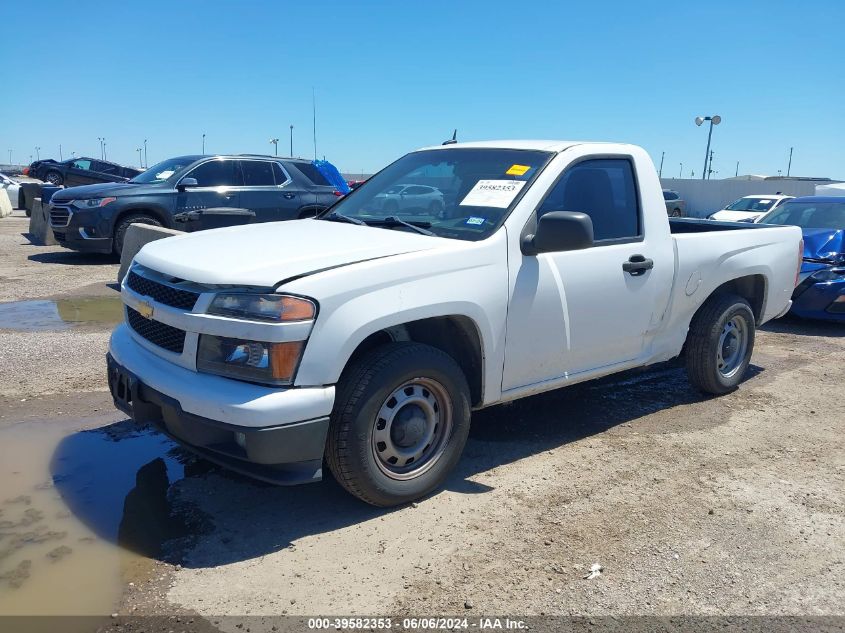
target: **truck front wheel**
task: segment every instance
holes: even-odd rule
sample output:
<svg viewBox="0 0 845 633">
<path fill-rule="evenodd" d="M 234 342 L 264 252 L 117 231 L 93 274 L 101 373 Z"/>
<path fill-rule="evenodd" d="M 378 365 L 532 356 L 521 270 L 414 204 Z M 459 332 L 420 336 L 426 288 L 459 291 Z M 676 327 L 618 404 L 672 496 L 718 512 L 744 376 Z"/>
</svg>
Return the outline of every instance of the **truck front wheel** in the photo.
<svg viewBox="0 0 845 633">
<path fill-rule="evenodd" d="M 368 353 L 345 371 L 339 382 L 327 443 L 326 456 L 329 467 L 337 480 L 348 492 L 370 504 L 386 507 L 409 502 L 426 495 L 441 484 L 460 458 L 470 426 L 470 393 L 466 378 L 454 359 L 437 348 L 413 342 L 397 342 L 380 347 Z"/>
<path fill-rule="evenodd" d="M 755 336 L 755 318 L 750 305 L 743 297 L 726 294 L 710 297 L 696 314 L 691 322 L 685 348 L 687 373 L 692 386 L 705 393 L 720 395 L 734 390 L 743 378 L 751 359 Z"/>
</svg>

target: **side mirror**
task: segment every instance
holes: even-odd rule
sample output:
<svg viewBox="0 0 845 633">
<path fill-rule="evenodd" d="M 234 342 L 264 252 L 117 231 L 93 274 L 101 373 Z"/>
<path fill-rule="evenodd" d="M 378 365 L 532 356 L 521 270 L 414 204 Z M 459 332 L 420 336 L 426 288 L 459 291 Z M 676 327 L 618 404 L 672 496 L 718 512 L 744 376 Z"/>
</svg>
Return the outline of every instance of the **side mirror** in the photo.
<svg viewBox="0 0 845 633">
<path fill-rule="evenodd" d="M 190 177 L 186 177 L 181 180 L 177 185 L 177 191 L 184 191 L 190 187 L 198 187 L 198 181 L 194 178 Z"/>
<path fill-rule="evenodd" d="M 524 236 L 521 245 L 521 249 L 524 255 L 535 255 L 545 252 L 556 252 L 585 249 L 592 246 L 594 242 L 593 227 L 591 219 L 587 214 L 579 212 L 561 211 L 547 212 L 539 218 L 536 234 Z"/>
</svg>

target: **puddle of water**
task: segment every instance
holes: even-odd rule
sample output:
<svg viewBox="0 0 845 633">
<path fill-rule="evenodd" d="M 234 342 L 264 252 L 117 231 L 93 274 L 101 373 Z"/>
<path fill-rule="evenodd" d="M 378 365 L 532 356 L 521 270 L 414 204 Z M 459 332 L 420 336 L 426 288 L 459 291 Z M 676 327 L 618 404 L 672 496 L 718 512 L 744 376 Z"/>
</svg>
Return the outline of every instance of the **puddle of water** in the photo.
<svg viewBox="0 0 845 633">
<path fill-rule="evenodd" d="M 32 300 L 11 302 L 0 304 L 0 329 L 6 329 L 32 331 L 45 330 L 62 330 L 77 325 L 113 325 L 119 323 L 123 317 L 122 303 L 119 296 L 75 298 L 52 300 Z"/>
<path fill-rule="evenodd" d="M 184 476 L 184 468 L 176 457 L 181 454 L 164 436 L 150 431 L 137 431 L 129 420 L 100 429 L 76 431 L 80 423 L 55 421 L 24 423 L 0 430 L 0 615 L 97 615 L 113 613 L 125 583 L 144 566 L 145 556 L 159 556 L 164 541 L 187 534 L 185 522 L 172 512 L 167 494 L 171 483 Z"/>
</svg>

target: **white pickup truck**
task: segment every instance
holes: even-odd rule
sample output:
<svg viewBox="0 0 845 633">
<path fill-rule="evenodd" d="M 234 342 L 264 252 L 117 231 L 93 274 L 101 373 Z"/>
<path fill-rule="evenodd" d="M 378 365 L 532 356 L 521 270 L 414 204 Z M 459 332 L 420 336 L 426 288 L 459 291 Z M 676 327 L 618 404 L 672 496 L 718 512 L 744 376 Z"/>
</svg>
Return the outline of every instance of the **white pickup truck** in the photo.
<svg viewBox="0 0 845 633">
<path fill-rule="evenodd" d="M 370 503 L 386 507 L 419 498 L 439 486 L 461 456 L 474 410 L 683 355 L 691 383 L 705 393 L 722 394 L 738 386 L 750 361 L 756 327 L 787 312 L 802 254 L 800 228 L 667 219 L 658 176 L 645 150 L 632 145 L 549 141 L 509 141 L 452 144 L 418 150 L 398 159 L 316 219 L 218 229 L 153 242 L 141 249 L 121 287 L 127 319 L 112 333 L 108 363 L 109 383 L 116 405 L 140 422 L 151 422 L 184 445 L 212 461 L 265 480 L 285 484 L 320 480 L 324 462 L 347 491 Z M 402 184 L 405 197 L 397 209 L 386 209 L 379 195 Z M 427 194 L 413 199 L 415 185 Z"/>
</svg>

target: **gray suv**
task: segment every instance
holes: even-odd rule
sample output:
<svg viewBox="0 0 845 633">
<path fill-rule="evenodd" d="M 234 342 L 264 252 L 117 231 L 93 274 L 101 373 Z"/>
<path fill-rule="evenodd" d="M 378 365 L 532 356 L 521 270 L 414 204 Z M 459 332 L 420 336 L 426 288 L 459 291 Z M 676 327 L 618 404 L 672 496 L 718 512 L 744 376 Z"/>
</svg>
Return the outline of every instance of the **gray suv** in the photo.
<svg viewBox="0 0 845 633">
<path fill-rule="evenodd" d="M 195 155 L 173 158 L 162 162 L 124 183 L 107 183 L 68 188 L 55 193 L 51 199 L 50 224 L 58 243 L 68 248 L 86 252 L 120 254 L 127 227 L 135 222 L 184 229 L 176 220 L 208 210 L 248 210 L 256 222 L 278 221 L 311 217 L 331 206 L 341 195 L 309 160 L 255 155 L 230 155 L 200 156 Z"/>
</svg>

